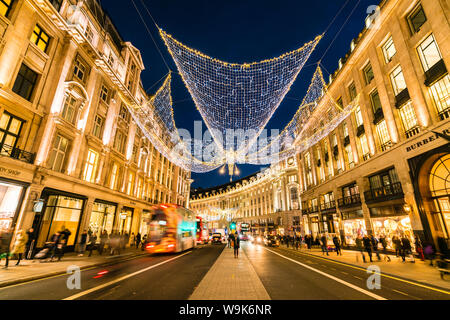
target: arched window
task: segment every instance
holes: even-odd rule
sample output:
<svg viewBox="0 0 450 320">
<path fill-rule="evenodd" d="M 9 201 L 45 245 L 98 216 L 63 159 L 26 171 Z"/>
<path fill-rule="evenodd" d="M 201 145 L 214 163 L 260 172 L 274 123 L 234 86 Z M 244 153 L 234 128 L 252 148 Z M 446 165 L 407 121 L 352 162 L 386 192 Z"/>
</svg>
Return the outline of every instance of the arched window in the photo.
<svg viewBox="0 0 450 320">
<path fill-rule="evenodd" d="M 445 233 L 447 238 L 450 236 L 450 167 L 450 153 L 438 159 L 432 168 L 430 173 L 429 182 L 430 190 L 436 206 L 438 210 L 439 220 Z"/>
<path fill-rule="evenodd" d="M 77 83 L 73 81 L 66 83 L 66 88 L 64 101 L 61 110 L 61 117 L 70 123 L 76 126 L 79 119 L 84 106 L 88 100 L 86 90 Z"/>
</svg>

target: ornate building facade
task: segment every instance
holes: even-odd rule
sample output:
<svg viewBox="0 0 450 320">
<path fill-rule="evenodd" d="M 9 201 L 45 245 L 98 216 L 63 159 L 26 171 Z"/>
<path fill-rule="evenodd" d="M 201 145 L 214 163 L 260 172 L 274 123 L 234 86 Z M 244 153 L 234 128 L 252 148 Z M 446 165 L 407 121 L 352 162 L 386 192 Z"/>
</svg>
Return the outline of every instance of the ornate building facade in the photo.
<svg viewBox="0 0 450 320">
<path fill-rule="evenodd" d="M 126 107 L 125 102 L 139 103 L 149 99 L 139 78 L 144 66 L 139 50 L 130 43 L 123 40 L 110 19 L 96 0 L 77 1 L 73 0 L 1 0 L 0 5 L 0 226 L 2 232 L 33 227 L 37 235 L 36 247 L 41 247 L 54 232 L 67 228 L 72 232 L 68 245 L 73 247 L 82 231 L 88 229 L 97 233 L 102 230 L 146 234 L 146 218 L 153 203 L 169 202 L 187 206 L 189 201 L 190 173 L 174 165 L 159 153 L 136 125 Z"/>
<path fill-rule="evenodd" d="M 362 234 L 386 235 L 392 248 L 392 237 L 406 235 L 414 242 L 415 234 L 423 241 L 430 241 L 443 250 L 449 245 L 450 225 L 450 76 L 447 71 L 450 64 L 450 10 L 448 1 L 436 0 L 387 0 L 381 2 L 377 14 L 367 18 L 363 31 L 351 42 L 349 53 L 339 61 L 338 70 L 331 75 L 327 90 L 339 106 L 345 106 L 358 97 L 358 106 L 350 116 L 326 137 L 295 157 L 295 169 L 298 175 L 298 190 L 301 212 L 290 210 L 288 198 L 294 196 L 282 187 L 285 197 L 285 218 L 280 219 L 288 230 L 297 229 L 310 234 L 338 234 L 347 245 L 353 245 L 355 237 Z M 208 208 L 207 202 L 229 199 L 240 190 L 238 205 L 234 205 L 241 213 L 238 219 L 259 220 L 257 197 L 251 188 L 266 190 L 265 181 L 270 181 L 269 191 L 261 211 L 277 225 L 281 216 L 276 213 L 275 184 L 271 174 L 261 173 L 247 180 L 247 188 L 239 183 L 219 190 L 196 193 L 193 198 L 194 209 L 201 211 Z M 319 100 L 311 120 L 326 116 L 326 110 L 320 107 L 326 103 Z M 269 172 L 277 171 L 273 165 Z"/>
</svg>

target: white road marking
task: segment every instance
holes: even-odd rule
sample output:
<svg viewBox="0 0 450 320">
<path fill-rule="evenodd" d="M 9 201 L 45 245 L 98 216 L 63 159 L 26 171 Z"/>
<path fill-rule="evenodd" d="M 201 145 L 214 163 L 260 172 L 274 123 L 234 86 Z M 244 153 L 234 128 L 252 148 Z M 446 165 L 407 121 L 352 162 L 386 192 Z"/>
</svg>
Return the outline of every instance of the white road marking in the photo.
<svg viewBox="0 0 450 320">
<path fill-rule="evenodd" d="M 185 253 L 170 259 L 164 261 L 143 269 L 130 274 L 124 276 L 106 283 L 90 289 L 84 291 L 68 297 L 62 300 L 73 300 L 88 294 L 109 286 L 115 283 L 122 281 L 126 279 L 154 268 L 179 258 L 187 254 L 191 253 L 191 251 L 189 251 Z"/>
<path fill-rule="evenodd" d="M 334 280 L 351 288 L 378 300 L 387 300 L 386 298 L 382 297 L 371 292 L 356 286 L 343 280 L 328 274 L 312 267 L 295 260 L 282 255 L 269 249 L 265 248 L 267 250 L 283 258 L 300 265 L 304 267 L 320 274 L 324 276 Z"/>
<path fill-rule="evenodd" d="M 410 296 L 409 295 L 403 292 L 393 289 L 392 288 L 393 291 L 406 296 Z"/>
</svg>

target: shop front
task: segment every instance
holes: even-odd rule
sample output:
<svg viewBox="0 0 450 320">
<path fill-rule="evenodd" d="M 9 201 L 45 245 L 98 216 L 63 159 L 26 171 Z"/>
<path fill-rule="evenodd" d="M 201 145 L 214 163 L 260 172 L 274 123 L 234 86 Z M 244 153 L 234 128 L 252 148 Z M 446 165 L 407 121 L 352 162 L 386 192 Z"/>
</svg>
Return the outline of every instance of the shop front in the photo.
<svg viewBox="0 0 450 320">
<path fill-rule="evenodd" d="M 129 207 L 123 207 L 121 212 L 119 214 L 119 219 L 118 230 L 120 234 L 125 233 L 131 234 L 132 221 L 134 212 L 134 209 Z"/>
<path fill-rule="evenodd" d="M 399 238 L 406 237 L 409 239 L 412 246 L 414 249 L 414 235 L 409 215 L 404 210 L 402 205 L 395 205 L 393 206 L 389 206 L 369 208 L 373 229 L 373 233 L 376 238 L 383 236 L 386 238 L 388 249 L 394 250 L 393 239 L 395 237 Z"/>
<path fill-rule="evenodd" d="M 112 203 L 98 199 L 97 198 L 93 204 L 89 225 L 89 229 L 98 236 L 105 230 L 107 231 L 108 235 L 112 232 L 115 220 L 117 209 L 117 203 Z"/>
<path fill-rule="evenodd" d="M 151 214 L 149 210 L 144 209 L 142 212 L 141 216 L 139 232 L 141 235 L 141 237 L 148 234 L 149 230 L 148 226 L 150 222 L 151 216 Z"/>
<path fill-rule="evenodd" d="M 0 235 L 8 234 L 12 234 L 14 229 L 23 200 L 26 188 L 27 188 L 28 184 L 11 180 L 4 179 L 0 179 Z"/>
<path fill-rule="evenodd" d="M 309 216 L 310 224 L 310 233 L 315 239 L 317 236 L 320 232 L 319 223 L 319 219 L 318 215 L 311 215 Z"/>
<path fill-rule="evenodd" d="M 342 212 L 343 229 L 344 235 L 345 245 L 350 246 L 356 246 L 355 239 L 360 235 L 362 236 L 367 235 L 367 231 L 364 219 L 362 209 L 358 210 L 350 211 L 346 212 Z"/>
<path fill-rule="evenodd" d="M 34 229 L 39 230 L 37 243 L 37 247 L 40 248 L 44 246 L 45 242 L 49 241 L 52 235 L 67 228 L 71 233 L 68 239 L 67 244 L 69 250 L 73 249 L 79 230 L 79 228 L 85 202 L 87 198 L 83 196 L 64 192 L 58 190 L 48 189 L 44 189 L 42 195 L 44 202 L 43 213 L 36 214 L 35 219 Z"/>
<path fill-rule="evenodd" d="M 411 178 L 413 182 L 415 197 L 418 208 L 420 219 L 424 230 L 413 231 L 420 236 L 423 241 L 434 242 L 439 251 L 450 257 L 450 176 L 450 143 L 447 144 L 424 153 L 408 160 L 410 170 Z"/>
</svg>

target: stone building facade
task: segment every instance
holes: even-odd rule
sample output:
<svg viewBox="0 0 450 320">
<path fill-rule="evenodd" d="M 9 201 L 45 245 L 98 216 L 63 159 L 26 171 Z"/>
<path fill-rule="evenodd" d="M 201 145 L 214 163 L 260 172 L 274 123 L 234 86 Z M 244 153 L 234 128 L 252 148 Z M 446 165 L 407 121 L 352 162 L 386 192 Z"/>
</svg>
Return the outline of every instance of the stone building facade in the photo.
<svg viewBox="0 0 450 320">
<path fill-rule="evenodd" d="M 191 173 L 176 166 L 158 152 L 133 121 L 125 103 L 140 103 L 149 99 L 142 86 L 140 76 L 144 66 L 139 50 L 130 43 L 123 40 L 97 0 L 6 0 L 0 2 L 0 224 L 1 232 L 34 227 L 37 237 L 36 247 L 41 247 L 50 235 L 64 227 L 72 232 L 68 245 L 72 249 L 83 229 L 98 232 L 104 229 L 147 234 L 145 221 L 152 204 L 163 202 L 188 206 Z"/>
</svg>

